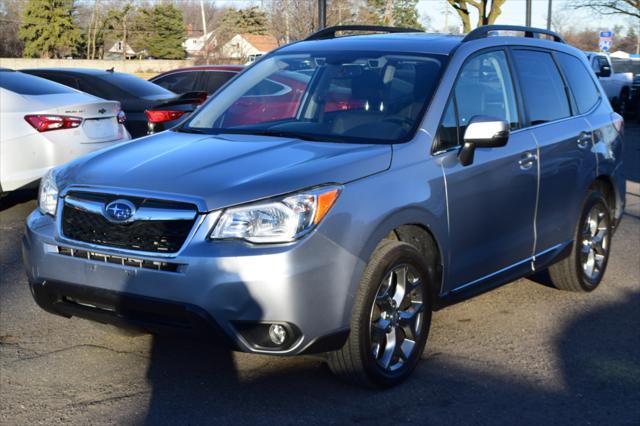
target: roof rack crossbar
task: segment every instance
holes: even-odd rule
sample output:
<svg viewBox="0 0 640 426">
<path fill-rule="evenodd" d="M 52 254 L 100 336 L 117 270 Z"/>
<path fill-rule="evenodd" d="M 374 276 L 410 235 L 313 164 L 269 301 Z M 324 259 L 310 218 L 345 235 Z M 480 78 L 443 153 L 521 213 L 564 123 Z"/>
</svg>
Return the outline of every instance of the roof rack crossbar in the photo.
<svg viewBox="0 0 640 426">
<path fill-rule="evenodd" d="M 368 25 L 342 25 L 340 26 L 333 26 L 322 29 L 312 34 L 304 40 L 306 41 L 317 40 L 323 40 L 336 38 L 336 33 L 342 31 L 365 31 L 374 32 L 397 33 L 422 32 L 421 30 L 408 28 Z"/>
<path fill-rule="evenodd" d="M 549 30 L 531 27 L 508 25 L 485 25 L 477 28 L 467 34 L 463 40 L 463 42 L 484 38 L 489 36 L 491 32 L 500 31 L 513 31 L 524 32 L 524 36 L 528 38 L 540 38 L 539 35 L 546 35 L 551 37 L 555 42 L 566 43 L 561 36 L 555 32 Z"/>
</svg>

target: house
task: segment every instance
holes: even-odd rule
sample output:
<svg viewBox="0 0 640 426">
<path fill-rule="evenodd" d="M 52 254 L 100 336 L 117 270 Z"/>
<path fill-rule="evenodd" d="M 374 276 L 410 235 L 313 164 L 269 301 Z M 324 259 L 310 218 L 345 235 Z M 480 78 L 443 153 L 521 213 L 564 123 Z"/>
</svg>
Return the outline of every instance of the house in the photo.
<svg viewBox="0 0 640 426">
<path fill-rule="evenodd" d="M 193 58 L 205 56 L 205 52 L 208 50 L 210 51 L 214 49 L 216 44 L 215 41 L 214 31 L 206 33 L 208 34 L 195 37 L 189 37 L 183 42 L 183 46 L 187 54 L 187 58 Z"/>
<path fill-rule="evenodd" d="M 278 47 L 278 41 L 274 36 L 270 35 L 242 34 L 237 34 L 230 40 L 221 47 L 221 56 L 232 60 L 243 61 L 251 57 L 254 57 L 262 55 Z"/>
<path fill-rule="evenodd" d="M 132 59 L 136 57 L 137 53 L 133 50 L 129 44 L 121 40 L 115 42 L 111 48 L 109 49 L 105 55 L 105 59 L 121 59 L 126 50 L 126 59 Z"/>
</svg>

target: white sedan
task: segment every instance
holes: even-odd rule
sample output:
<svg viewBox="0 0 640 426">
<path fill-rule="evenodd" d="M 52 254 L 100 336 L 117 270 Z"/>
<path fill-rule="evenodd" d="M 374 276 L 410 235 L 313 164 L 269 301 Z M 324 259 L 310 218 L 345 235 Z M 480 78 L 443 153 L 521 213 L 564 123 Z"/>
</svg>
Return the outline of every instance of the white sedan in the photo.
<svg viewBox="0 0 640 426">
<path fill-rule="evenodd" d="M 131 139 L 123 124 L 126 117 L 120 109 L 119 102 L 107 101 L 48 80 L 7 69 L 0 69 L 0 193 L 8 192 L 35 184 L 49 169 L 74 159 L 79 156 Z"/>
</svg>

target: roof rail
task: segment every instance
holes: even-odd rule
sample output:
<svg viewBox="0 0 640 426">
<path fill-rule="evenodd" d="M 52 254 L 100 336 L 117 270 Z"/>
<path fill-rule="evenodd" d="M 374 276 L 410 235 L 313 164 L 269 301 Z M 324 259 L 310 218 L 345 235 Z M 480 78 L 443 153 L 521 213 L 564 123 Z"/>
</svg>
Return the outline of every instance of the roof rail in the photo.
<svg viewBox="0 0 640 426">
<path fill-rule="evenodd" d="M 540 38 L 539 35 L 546 35 L 551 37 L 555 42 L 566 43 L 559 34 L 549 30 L 523 26 L 507 25 L 485 25 L 477 28 L 467 34 L 463 40 L 463 42 L 489 37 L 491 32 L 500 31 L 513 31 L 524 32 L 524 36 L 530 38 Z"/>
<path fill-rule="evenodd" d="M 407 28 L 367 25 L 342 25 L 340 26 L 334 26 L 325 28 L 318 31 L 306 38 L 305 41 L 318 40 L 323 40 L 336 38 L 336 33 L 340 31 L 363 31 L 376 32 L 397 33 L 422 32 L 422 30 Z"/>
</svg>

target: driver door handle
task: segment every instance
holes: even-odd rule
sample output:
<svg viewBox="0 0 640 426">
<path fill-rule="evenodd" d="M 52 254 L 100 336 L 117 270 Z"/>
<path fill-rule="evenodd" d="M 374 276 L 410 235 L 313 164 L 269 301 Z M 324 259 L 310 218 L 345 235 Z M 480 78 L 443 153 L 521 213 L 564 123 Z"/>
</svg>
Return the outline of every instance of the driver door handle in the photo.
<svg viewBox="0 0 640 426">
<path fill-rule="evenodd" d="M 519 165 L 522 170 L 527 170 L 529 169 L 536 163 L 537 159 L 537 155 L 531 152 L 527 152 L 522 154 L 521 158 L 518 162 Z"/>
</svg>

